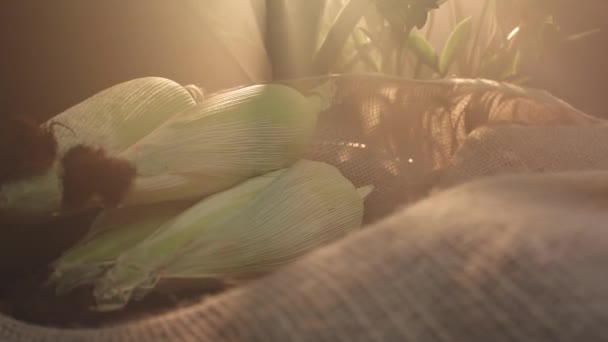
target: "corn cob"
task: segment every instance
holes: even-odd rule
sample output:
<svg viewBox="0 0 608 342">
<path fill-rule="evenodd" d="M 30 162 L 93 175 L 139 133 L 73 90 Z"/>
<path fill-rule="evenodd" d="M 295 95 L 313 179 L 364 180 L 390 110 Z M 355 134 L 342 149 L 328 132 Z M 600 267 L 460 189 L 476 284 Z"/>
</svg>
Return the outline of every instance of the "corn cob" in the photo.
<svg viewBox="0 0 608 342">
<path fill-rule="evenodd" d="M 130 148 L 122 155 L 137 166 L 138 174 L 132 191 L 127 194 L 123 204 L 129 205 L 189 198 L 197 198 L 229 188 L 249 178 L 289 166 L 298 160 L 311 139 L 315 129 L 319 110 L 312 101 L 287 86 L 270 84 L 250 86 L 214 96 L 178 115 L 161 128 L 154 131 L 145 139 Z"/>
<path fill-rule="evenodd" d="M 215 278 L 235 280 L 244 280 L 265 274 L 296 259 L 314 248 L 338 239 L 359 228 L 362 223 L 364 197 L 370 192 L 369 186 L 358 190 L 334 167 L 320 162 L 301 160 L 289 168 L 254 178 L 242 184 L 201 201 L 162 226 L 147 238 L 119 256 L 115 263 L 95 284 L 94 294 L 100 310 L 115 310 L 125 306 L 131 297 L 140 298 L 155 286 L 157 280 L 161 278 Z"/>
<path fill-rule="evenodd" d="M 158 204 L 137 206 L 103 211 L 95 219 L 87 235 L 72 247 L 64 252 L 53 264 L 53 272 L 48 283 L 56 286 L 56 294 L 62 295 L 67 293 L 79 286 L 92 283 L 108 268 L 114 264 L 118 256 L 147 237 L 162 225 L 189 207 L 193 203 L 187 202 L 171 202 Z"/>
<path fill-rule="evenodd" d="M 57 143 L 57 156 L 50 169 L 40 175 L 5 184 L 0 184 L 0 209 L 26 217 L 32 215 L 48 215 L 61 210 L 63 206 L 63 173 L 62 160 L 68 151 L 79 145 L 102 148 L 110 155 L 117 156 L 129 146 L 145 137 L 149 131 L 162 124 L 176 113 L 196 104 L 187 89 L 172 81 L 156 77 L 146 77 L 132 80 L 115 85 L 98 93 L 45 122 L 41 128 L 46 129 L 58 123 L 62 126 L 53 130 Z"/>
<path fill-rule="evenodd" d="M 298 159 L 312 136 L 323 101 L 318 97 L 307 98 L 293 89 L 282 85 L 256 85 L 229 91 L 195 103 L 189 90 L 168 79 L 149 77 L 124 82 L 103 91 L 49 120 L 44 128 L 59 122 L 68 129 L 57 129 L 58 156 L 52 167 L 42 175 L 0 185 L 0 210 L 23 214 L 23 216 L 56 214 L 91 206 L 137 205 L 187 199 L 195 200 L 207 195 L 229 188 L 249 178 L 288 166 Z M 116 194 L 105 195 L 104 182 L 112 182 L 116 177 L 93 164 L 76 160 L 70 170 L 66 170 L 66 160 L 81 146 L 96 148 L 109 157 L 129 164 L 122 167 L 133 178 L 120 184 Z M 84 196 L 67 196 L 68 190 L 77 192 L 86 185 L 94 188 Z M 87 177 L 88 170 L 95 175 L 68 187 L 71 177 Z"/>
<path fill-rule="evenodd" d="M 102 274 L 105 269 L 113 265 L 121 254 L 136 245 L 156 231 L 160 226 L 168 224 L 172 219 L 192 205 L 179 202 L 171 202 L 159 204 L 129 207 L 113 210 L 108 210 L 97 218 L 91 230 L 84 239 L 62 255 L 54 264 L 54 271 L 49 282 L 55 283 L 57 288 L 57 294 L 65 294 L 77 286 L 90 283 Z M 236 210 L 243 203 L 251 200 L 256 193 L 271 182 L 273 178 L 284 172 L 284 168 L 265 175 L 253 178 L 239 185 L 238 190 L 228 190 L 212 196 L 207 202 L 220 203 L 216 206 L 206 205 L 207 211 L 199 214 L 230 216 L 230 210 Z M 171 254 L 170 249 L 157 252 L 161 254 Z M 181 235 L 176 234 L 171 237 L 172 240 L 178 239 Z M 184 242 L 169 246 L 167 248 L 180 246 Z M 193 239 L 193 236 L 185 236 L 181 239 Z"/>
</svg>

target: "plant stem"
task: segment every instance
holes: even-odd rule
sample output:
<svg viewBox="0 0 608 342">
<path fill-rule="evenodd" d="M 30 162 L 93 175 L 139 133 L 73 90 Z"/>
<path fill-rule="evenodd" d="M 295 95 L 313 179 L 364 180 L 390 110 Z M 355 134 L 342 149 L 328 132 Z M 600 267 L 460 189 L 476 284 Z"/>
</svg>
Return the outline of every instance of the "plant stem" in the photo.
<svg viewBox="0 0 608 342">
<path fill-rule="evenodd" d="M 373 2 L 370 0 L 350 0 L 344 7 L 335 21 L 322 45 L 313 60 L 313 66 L 312 71 L 314 75 L 321 75 L 328 74 L 335 63 L 343 48 L 344 44 L 363 15 L 368 6 Z"/>
<path fill-rule="evenodd" d="M 400 77 L 404 75 L 404 70 L 403 56 L 404 52 L 408 49 L 409 37 L 414 27 L 408 23 L 405 28 L 405 31 L 403 35 L 399 40 L 399 49 L 397 52 L 397 75 Z"/>
<path fill-rule="evenodd" d="M 481 11 L 477 29 L 470 49 L 468 59 L 469 62 L 468 65 L 471 70 L 463 71 L 467 73 L 473 73 L 478 71 L 473 70 L 476 64 L 474 59 L 478 57 L 476 51 L 478 47 L 482 29 L 483 29 L 487 12 L 489 7 L 490 0 L 485 0 Z"/>
<path fill-rule="evenodd" d="M 316 50 L 317 38 L 319 34 L 319 24 L 323 14 L 324 6 L 324 1 L 318 0 L 300 1 L 280 0 L 267 1 L 266 29 L 266 46 L 272 66 L 273 79 L 285 79 L 299 77 L 309 74 L 312 66 L 310 61 Z"/>
<path fill-rule="evenodd" d="M 408 38 L 404 39 L 403 38 L 398 36 L 399 41 L 398 42 L 398 48 L 397 48 L 395 61 L 396 71 L 397 76 L 402 76 L 403 72 L 403 65 L 402 61 L 403 57 L 403 51 L 405 47 L 407 39 Z"/>
<path fill-rule="evenodd" d="M 455 27 L 455 25 L 459 22 L 458 17 L 459 17 L 457 8 L 456 7 L 455 1 L 458 1 L 456 0 L 449 0 L 450 6 L 450 23 L 451 27 Z"/>
<path fill-rule="evenodd" d="M 426 38 L 429 42 L 430 41 L 435 27 L 435 11 L 431 11 L 429 14 L 429 19 L 427 24 L 428 28 L 426 34 Z M 422 70 L 423 63 L 422 63 L 420 59 L 418 59 L 415 67 L 414 78 L 418 79 Z"/>
</svg>

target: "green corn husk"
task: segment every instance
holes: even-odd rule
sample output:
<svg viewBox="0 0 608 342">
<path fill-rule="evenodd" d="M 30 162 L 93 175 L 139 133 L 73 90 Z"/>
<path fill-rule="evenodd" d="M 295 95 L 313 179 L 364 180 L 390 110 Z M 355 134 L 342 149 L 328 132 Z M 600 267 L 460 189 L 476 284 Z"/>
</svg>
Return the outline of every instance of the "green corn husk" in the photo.
<svg viewBox="0 0 608 342">
<path fill-rule="evenodd" d="M 132 80 L 115 85 L 98 93 L 52 118 L 41 126 L 48 127 L 56 123 L 62 124 L 53 129 L 58 145 L 58 157 L 52 168 L 42 175 L 3 185 L 0 189 L 0 195 L 4 200 L 0 202 L 0 209 L 26 217 L 32 215 L 48 215 L 61 209 L 62 195 L 61 172 L 60 160 L 68 150 L 78 144 L 104 148 L 110 155 L 117 156 L 135 143 L 143 138 L 152 130 L 165 122 L 176 113 L 180 112 L 196 104 L 190 92 L 179 84 L 167 79 L 156 77 L 147 77 Z"/>
<path fill-rule="evenodd" d="M 54 271 L 49 282 L 56 284 L 56 294 L 62 295 L 81 285 L 88 284 L 95 280 L 109 267 L 113 265 L 121 254 L 133 247 L 152 234 L 160 227 L 164 225 L 194 204 L 192 203 L 171 202 L 159 204 L 128 207 L 106 211 L 97 217 L 90 231 L 85 238 L 63 254 L 54 264 Z M 230 216 L 232 212 L 253 198 L 257 192 L 272 182 L 274 178 L 283 173 L 286 169 L 282 169 L 245 181 L 236 188 L 215 194 L 204 202 L 218 205 L 207 205 L 206 210 L 200 214 Z M 192 240 L 193 236 L 174 235 L 171 239 L 179 239 Z M 184 241 L 178 241 L 175 247 L 181 246 Z M 158 253 L 171 253 L 165 250 Z"/>
<path fill-rule="evenodd" d="M 289 87 L 276 84 L 250 86 L 217 95 L 181 113 L 122 154 L 137 166 L 139 175 L 133 188 L 124 201 L 125 205 L 149 203 L 179 199 L 197 198 L 224 190 L 253 177 L 289 166 L 299 159 L 312 138 L 316 127 L 317 118 L 321 109 L 314 97 L 308 98 Z"/>
<path fill-rule="evenodd" d="M 70 129 L 56 128 L 59 147 L 59 158 L 51 170 L 41 176 L 4 185 L 0 191 L 0 210 L 33 214 L 61 213 L 61 158 L 70 147 L 80 144 L 103 148 L 109 156 L 125 159 L 136 167 L 137 173 L 134 183 L 121 205 L 138 205 L 178 200 L 199 199 L 207 195 L 227 189 L 249 178 L 289 166 L 299 159 L 315 130 L 318 115 L 330 94 L 307 97 L 287 86 L 276 84 L 250 86 L 226 92 L 195 103 L 190 90 L 168 79 L 150 77 L 124 82 L 99 93 L 50 120 L 45 125 L 59 122 Z"/>
<path fill-rule="evenodd" d="M 187 202 L 170 202 L 158 204 L 129 207 L 104 211 L 96 217 L 88 234 L 71 248 L 64 252 L 53 264 L 53 272 L 48 282 L 56 287 L 56 295 L 64 295 L 79 286 L 93 283 L 108 268 L 113 265 L 120 254 L 137 244 L 150 235 L 163 224 L 167 222 L 188 208 L 193 203 Z"/>
<path fill-rule="evenodd" d="M 209 197 L 193 206 L 165 224 L 140 243 L 120 255 L 116 262 L 95 284 L 94 292 L 99 310 L 116 310 L 126 305 L 131 298 L 141 298 L 154 287 L 159 278 L 182 278 L 199 279 L 214 278 L 234 280 L 243 280 L 265 274 L 294 260 L 313 249 L 322 245 L 336 240 L 361 227 L 362 223 L 364 198 L 371 191 L 369 186 L 358 190 L 334 167 L 324 163 L 305 160 L 300 160 L 289 168 L 254 178 L 240 185 Z"/>
</svg>

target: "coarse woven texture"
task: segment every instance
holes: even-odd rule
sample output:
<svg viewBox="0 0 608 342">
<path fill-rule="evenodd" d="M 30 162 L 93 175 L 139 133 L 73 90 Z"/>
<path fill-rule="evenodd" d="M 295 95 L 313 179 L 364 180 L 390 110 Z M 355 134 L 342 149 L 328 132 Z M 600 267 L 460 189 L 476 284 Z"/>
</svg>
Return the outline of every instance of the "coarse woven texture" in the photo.
<svg viewBox="0 0 608 342">
<path fill-rule="evenodd" d="M 608 172 L 603 170 L 600 136 L 606 131 L 603 121 L 586 115 L 546 93 L 477 80 L 414 81 L 368 75 L 353 75 L 288 81 L 284 82 L 304 91 L 329 81 L 338 89 L 331 106 L 321 115 L 315 141 L 305 157 L 334 164 L 357 186 L 372 184 L 376 187 L 366 203 L 367 229 L 332 245 L 320 249 L 281 271 L 245 286 L 230 290 L 189 308 L 123 325 L 93 330 L 64 330 L 31 326 L 0 315 L 0 341 L 324 341 L 600 341 L 608 339 L 608 290 L 605 269 L 608 263 L 606 227 L 608 199 Z M 436 185 L 439 190 L 429 198 L 425 198 Z M 495 176 L 515 172 L 521 175 Z"/>
<path fill-rule="evenodd" d="M 438 187 L 443 188 L 484 177 L 506 173 L 529 173 L 602 169 L 608 169 L 608 126 L 604 125 L 582 126 L 561 126 L 527 127 L 523 126 L 503 127 L 482 127 L 472 132 L 452 159 L 445 172 Z"/>
<path fill-rule="evenodd" d="M 608 171 L 545 176 L 523 175 L 469 183 L 420 202 L 414 206 L 336 244 L 320 249 L 286 269 L 241 288 L 234 289 L 194 306 L 134 323 L 96 330 L 60 330 L 28 326 L 0 316 L 0 337 L 4 341 L 364 341 L 605 341 L 608 337 L 608 291 L 605 286 L 608 276 L 603 270 L 608 266 L 608 238 L 605 223 L 608 218 Z"/>
<path fill-rule="evenodd" d="M 435 81 L 422 81 L 373 75 L 338 75 L 327 77 L 292 80 L 284 82 L 304 92 L 330 82 L 336 90 L 331 106 L 320 116 L 316 136 L 306 157 L 336 165 L 357 187 L 373 183 L 375 189 L 366 202 L 366 222 L 371 223 L 392 213 L 395 209 L 425 197 L 431 189 L 451 186 L 480 177 L 509 172 L 536 171 L 535 166 L 543 166 L 545 171 L 554 171 L 595 168 L 608 160 L 600 146 L 594 146 L 598 136 L 608 139 L 606 121 L 585 114 L 563 101 L 542 90 L 524 88 L 487 80 L 465 79 L 451 79 Z M 514 155 L 520 160 L 519 169 L 509 165 Z M 486 131 L 497 132 L 477 138 Z"/>
</svg>

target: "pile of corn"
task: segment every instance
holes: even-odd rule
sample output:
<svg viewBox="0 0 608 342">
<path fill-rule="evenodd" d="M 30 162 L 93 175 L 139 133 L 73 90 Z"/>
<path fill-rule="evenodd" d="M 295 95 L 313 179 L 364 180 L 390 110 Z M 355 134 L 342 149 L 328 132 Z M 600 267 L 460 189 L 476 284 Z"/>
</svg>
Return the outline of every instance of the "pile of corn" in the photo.
<svg viewBox="0 0 608 342">
<path fill-rule="evenodd" d="M 333 166 L 321 162 L 303 159 L 303 154 L 314 134 L 318 116 L 331 96 L 324 88 L 308 97 L 289 87 L 276 84 L 248 86 L 196 101 L 191 90 L 167 79 L 150 77 L 121 83 L 99 93 L 50 120 L 46 125 L 58 122 L 71 129 L 56 132 L 59 149 L 58 159 L 72 147 L 80 144 L 103 148 L 107 154 L 127 160 L 137 170 L 134 182 L 117 207 L 105 207 L 85 237 L 55 261 L 51 282 L 60 296 L 79 286 L 91 284 L 98 310 L 115 310 L 124 307 L 132 299 L 140 299 L 153 290 L 159 280 L 175 278 L 200 279 L 215 278 L 238 281 L 259 277 L 295 260 L 315 248 L 339 239 L 362 226 L 364 200 L 372 187 L 357 188 Z M 62 213 L 61 165 L 58 161 L 48 172 L 42 175 L 3 186 L 0 193 L 6 200 L 2 208 L 28 213 Z"/>
</svg>

